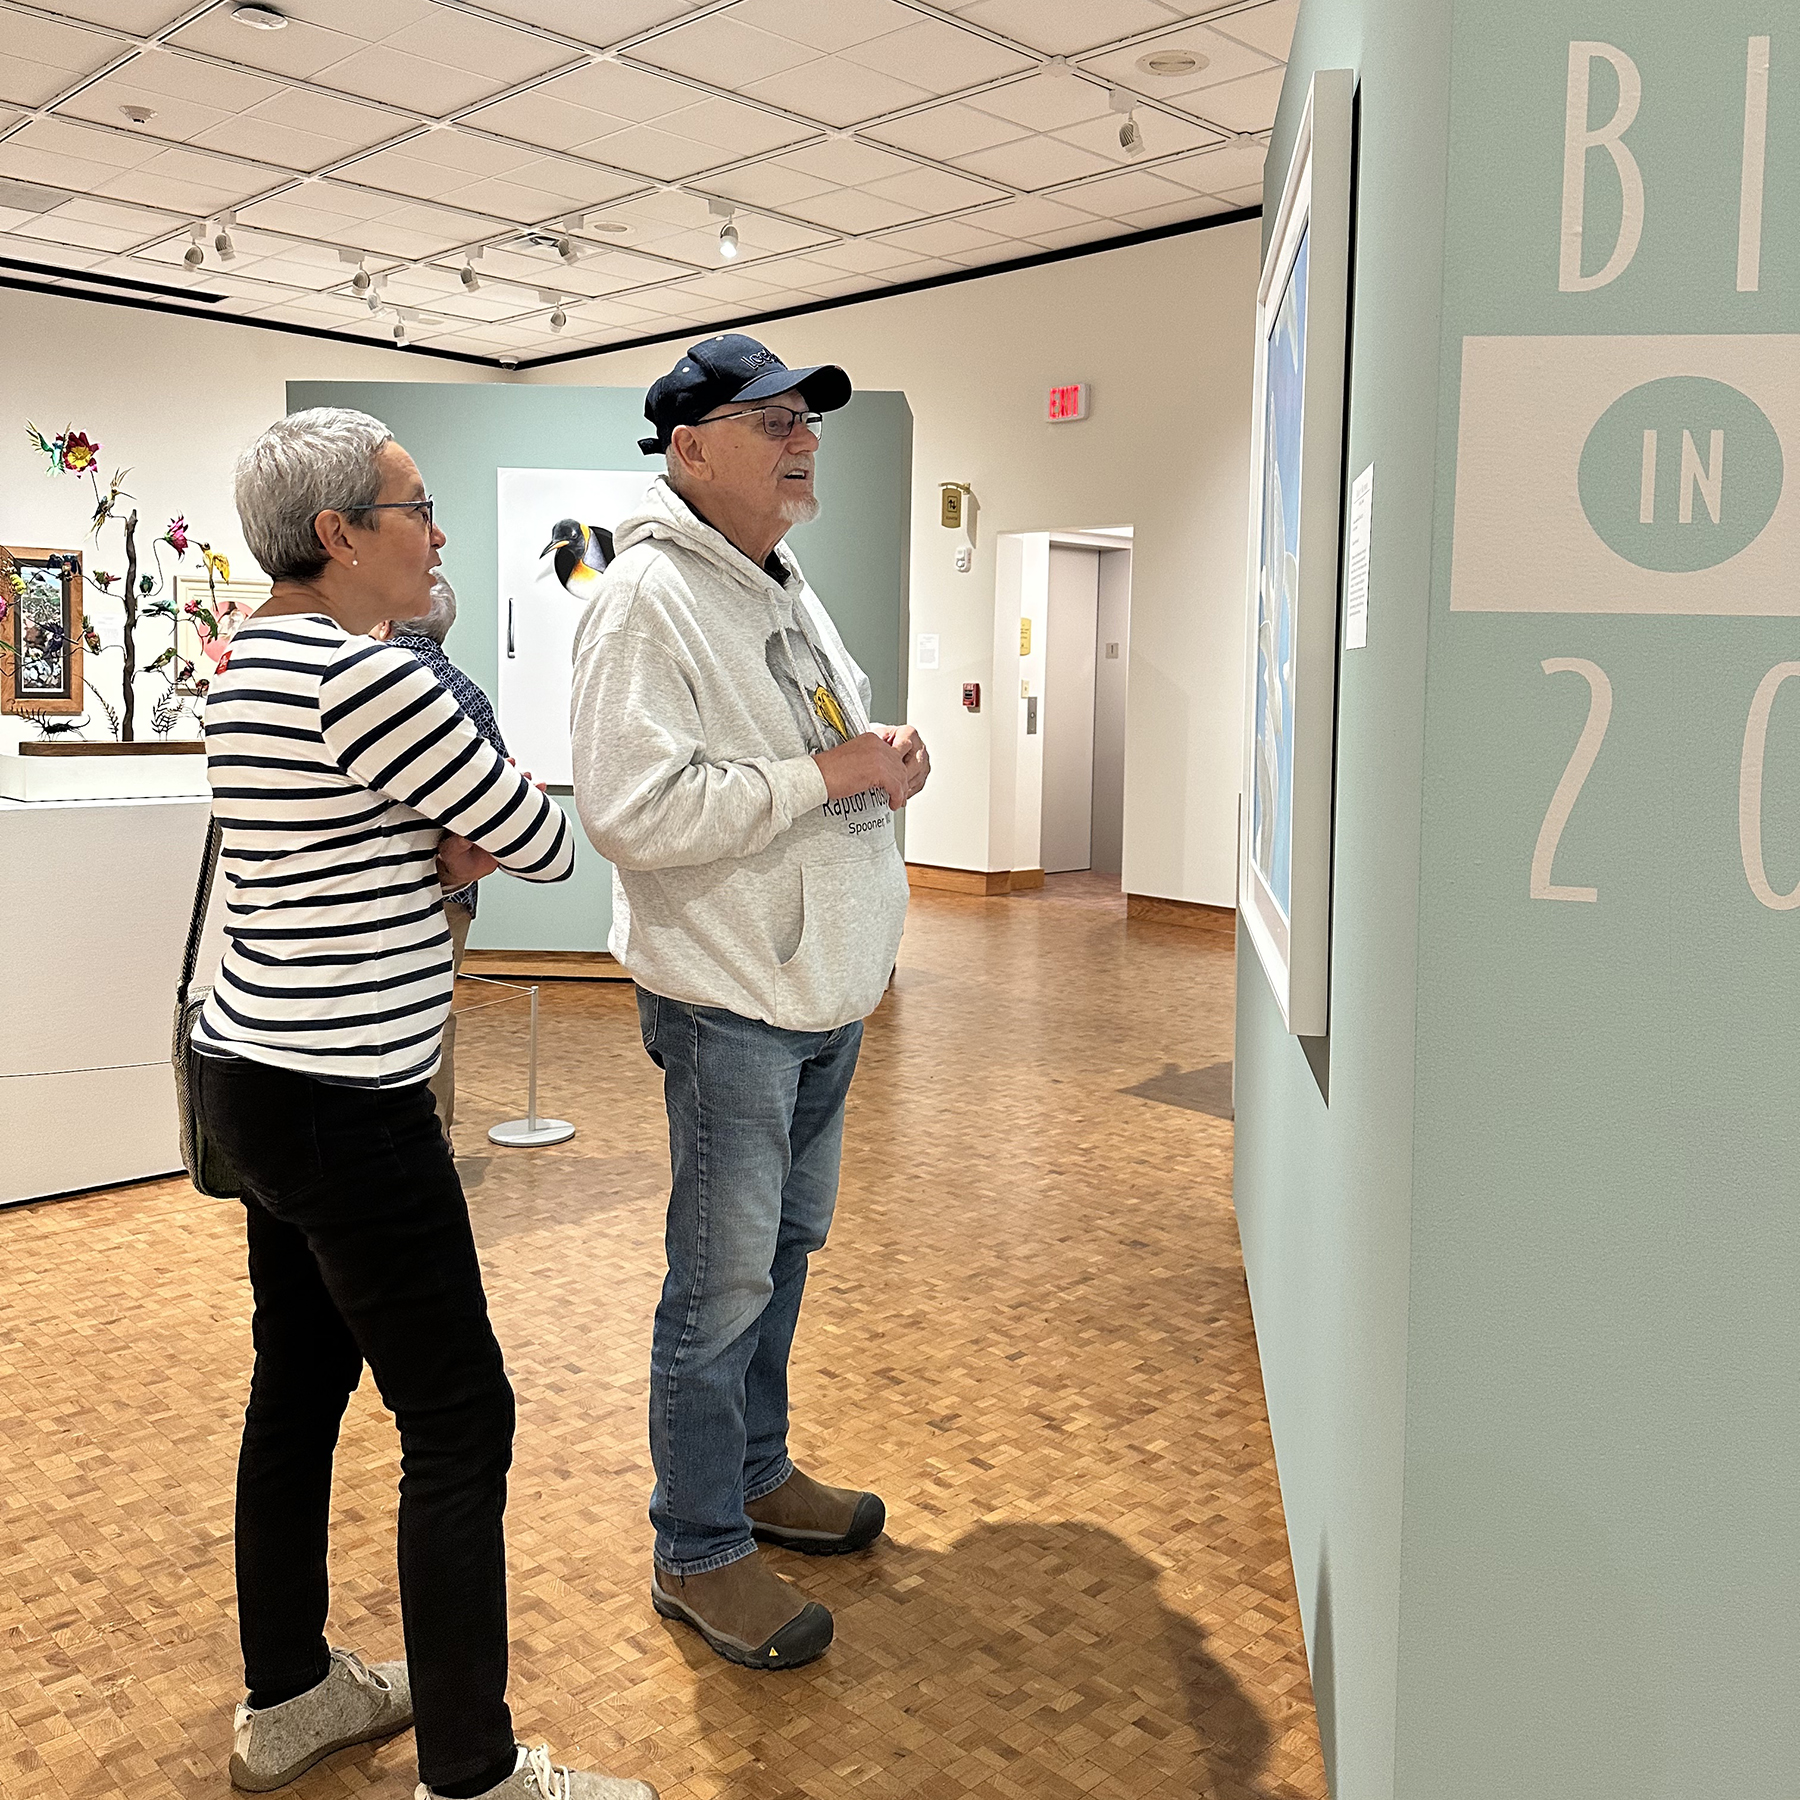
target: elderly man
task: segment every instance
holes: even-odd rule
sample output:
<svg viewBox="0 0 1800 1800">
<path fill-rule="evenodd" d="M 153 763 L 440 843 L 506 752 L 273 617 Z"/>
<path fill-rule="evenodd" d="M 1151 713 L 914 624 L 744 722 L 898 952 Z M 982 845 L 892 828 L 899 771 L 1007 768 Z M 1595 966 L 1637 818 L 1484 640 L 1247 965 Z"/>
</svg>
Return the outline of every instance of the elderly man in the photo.
<svg viewBox="0 0 1800 1800">
<path fill-rule="evenodd" d="M 661 1615 L 695 1626 L 719 1655 L 752 1668 L 791 1668 L 821 1655 L 833 1636 L 831 1613 L 786 1582 L 757 1554 L 757 1540 L 815 1555 L 860 1550 L 880 1535 L 886 1511 L 875 1494 L 823 1485 L 789 1460 L 787 1366 L 811 1252 L 824 1243 L 835 1203 L 845 1103 L 867 1015 L 892 973 L 908 896 L 891 814 L 924 786 L 930 764 L 917 731 L 870 724 L 871 689 L 781 539 L 819 511 L 812 484 L 824 413 L 848 402 L 851 382 L 836 366 L 790 370 L 754 339 L 729 334 L 699 343 L 648 391 L 644 451 L 666 460 L 639 513 L 617 526 L 615 559 L 577 631 L 572 711 L 575 793 L 587 834 L 616 868 L 611 949 L 636 980 L 643 1044 L 664 1075 L 673 1177 L 666 1232 L 668 1269 L 652 1337 L 650 1441 L 655 1469 L 653 1605 Z"/>
<path fill-rule="evenodd" d="M 384 622 L 367 635 L 409 651 L 454 699 L 479 736 L 502 757 L 511 760 L 488 698 L 478 685 L 449 659 L 443 643 L 456 617 L 456 596 L 449 582 L 439 574 L 433 585 L 431 610 L 422 618 Z M 454 1053 L 457 1018 L 453 1010 L 444 1021 L 439 1069 L 430 1082 L 437 1118 L 448 1140 L 455 1119 Z M 451 937 L 453 974 L 460 972 L 467 940 L 477 908 L 477 886 L 472 882 L 444 898 L 444 918 Z"/>
</svg>

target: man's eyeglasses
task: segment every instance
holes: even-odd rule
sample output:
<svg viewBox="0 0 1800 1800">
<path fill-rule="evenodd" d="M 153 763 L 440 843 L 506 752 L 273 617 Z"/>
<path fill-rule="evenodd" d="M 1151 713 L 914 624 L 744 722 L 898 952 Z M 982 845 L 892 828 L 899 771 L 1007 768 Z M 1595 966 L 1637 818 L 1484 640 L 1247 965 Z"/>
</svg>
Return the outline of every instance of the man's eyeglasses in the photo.
<svg viewBox="0 0 1800 1800">
<path fill-rule="evenodd" d="M 401 502 L 377 503 L 362 507 L 337 509 L 347 514 L 383 510 L 404 510 L 423 520 L 429 532 L 434 523 L 434 498 L 428 495 L 423 498 Z"/>
<path fill-rule="evenodd" d="M 824 419 L 821 413 L 812 411 L 798 412 L 783 406 L 772 405 L 701 419 L 697 424 L 721 422 L 731 419 L 761 416 L 764 434 L 772 440 L 784 440 L 792 435 L 797 425 L 801 424 L 816 437 L 822 437 Z"/>
</svg>

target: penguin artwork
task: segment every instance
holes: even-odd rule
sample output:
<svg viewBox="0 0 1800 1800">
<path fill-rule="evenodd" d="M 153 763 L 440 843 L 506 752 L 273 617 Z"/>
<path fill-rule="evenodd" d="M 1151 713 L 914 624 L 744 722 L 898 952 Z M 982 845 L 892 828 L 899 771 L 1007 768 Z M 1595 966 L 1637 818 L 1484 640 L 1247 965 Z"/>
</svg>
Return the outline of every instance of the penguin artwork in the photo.
<svg viewBox="0 0 1800 1800">
<path fill-rule="evenodd" d="M 599 578 L 614 556 L 613 533 L 602 527 L 585 525 L 574 519 L 565 519 L 554 525 L 551 538 L 540 555 L 551 558 L 556 578 L 569 593 L 584 601 L 592 599 L 598 589 Z"/>
</svg>

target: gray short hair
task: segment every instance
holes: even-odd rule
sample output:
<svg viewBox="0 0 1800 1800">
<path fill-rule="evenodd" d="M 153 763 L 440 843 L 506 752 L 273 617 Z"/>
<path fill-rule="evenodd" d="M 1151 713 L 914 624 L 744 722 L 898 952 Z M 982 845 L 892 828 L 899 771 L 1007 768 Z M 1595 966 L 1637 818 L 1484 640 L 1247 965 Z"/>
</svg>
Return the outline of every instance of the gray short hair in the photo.
<svg viewBox="0 0 1800 1800">
<path fill-rule="evenodd" d="M 440 574 L 434 578 L 430 611 L 422 617 L 391 620 L 392 632 L 426 636 L 442 646 L 456 618 L 457 604 L 455 593 L 449 582 Z"/>
<path fill-rule="evenodd" d="M 378 496 L 382 478 L 376 457 L 395 434 L 367 413 L 341 408 L 313 408 L 286 416 L 270 426 L 238 457 L 234 493 L 244 539 L 260 567 L 274 580 L 311 581 L 323 571 L 329 560 L 316 534 L 315 520 L 323 510 L 337 510 L 352 524 L 362 524 Z"/>
</svg>

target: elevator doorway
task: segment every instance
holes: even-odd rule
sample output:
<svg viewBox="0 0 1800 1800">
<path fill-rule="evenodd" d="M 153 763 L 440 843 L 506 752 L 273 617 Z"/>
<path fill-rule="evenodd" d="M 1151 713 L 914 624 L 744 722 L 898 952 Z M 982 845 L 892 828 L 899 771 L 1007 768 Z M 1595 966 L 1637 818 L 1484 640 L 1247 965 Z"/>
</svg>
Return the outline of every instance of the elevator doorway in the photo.
<svg viewBox="0 0 1800 1800">
<path fill-rule="evenodd" d="M 1125 749 L 1128 697 L 1131 529 L 1049 533 L 1044 618 L 1045 637 L 1040 718 L 1042 770 L 1039 865 L 1047 874 L 1087 870 L 1118 877 L 1122 871 Z"/>
</svg>

